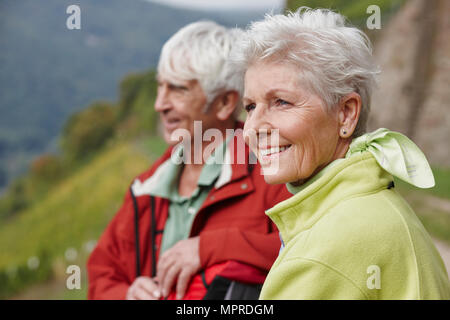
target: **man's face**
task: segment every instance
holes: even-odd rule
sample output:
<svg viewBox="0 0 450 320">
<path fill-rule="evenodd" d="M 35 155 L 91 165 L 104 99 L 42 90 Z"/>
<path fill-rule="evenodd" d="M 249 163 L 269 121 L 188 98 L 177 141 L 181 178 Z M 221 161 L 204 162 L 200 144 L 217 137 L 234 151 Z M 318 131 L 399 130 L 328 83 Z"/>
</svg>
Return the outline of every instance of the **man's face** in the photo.
<svg viewBox="0 0 450 320">
<path fill-rule="evenodd" d="M 194 133 L 194 121 L 202 121 L 202 126 L 204 130 L 213 126 L 215 118 L 213 112 L 205 113 L 204 111 L 207 103 L 207 99 L 198 81 L 197 80 L 179 81 L 174 81 L 167 79 L 158 74 L 158 85 L 157 96 L 155 104 L 155 109 L 160 115 L 163 127 L 164 137 L 167 143 L 172 145 L 178 143 L 179 139 L 171 135 L 176 129 L 184 129 L 188 131 L 193 139 Z"/>
</svg>

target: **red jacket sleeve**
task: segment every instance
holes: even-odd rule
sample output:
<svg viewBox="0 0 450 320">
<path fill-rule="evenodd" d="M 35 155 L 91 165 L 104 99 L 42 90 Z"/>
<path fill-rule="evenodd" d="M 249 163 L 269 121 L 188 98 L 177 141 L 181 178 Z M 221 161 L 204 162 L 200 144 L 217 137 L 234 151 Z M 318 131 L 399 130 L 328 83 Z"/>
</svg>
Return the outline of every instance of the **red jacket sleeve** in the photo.
<svg viewBox="0 0 450 320">
<path fill-rule="evenodd" d="M 229 260 L 236 260 L 259 268 L 268 271 L 276 258 L 280 247 L 278 232 L 274 231 L 268 234 L 263 234 L 245 231 L 237 228 L 225 229 L 205 232 L 200 235 L 200 258 L 202 263 L 202 267 L 206 268 L 217 263 Z M 210 246 L 211 243 L 216 243 L 215 247 Z"/>
<path fill-rule="evenodd" d="M 133 217 L 133 210 L 130 192 L 128 190 L 123 204 L 119 211 L 110 223 L 105 231 L 102 235 L 96 247 L 89 257 L 87 265 L 88 279 L 89 277 L 88 299 L 106 299 L 110 300 L 121 299 L 125 299 L 127 291 L 132 282 L 132 278 L 134 275 L 134 266 L 133 262 L 135 261 L 134 242 L 129 239 L 125 239 L 122 232 L 124 219 Z"/>
<path fill-rule="evenodd" d="M 281 245 L 278 231 L 274 223 L 266 216 L 268 227 L 268 233 L 260 233 L 252 231 L 248 231 L 243 228 L 226 228 L 218 230 L 207 231 L 200 233 L 200 259 L 203 268 L 228 260 L 236 260 L 259 268 L 268 271 L 271 267 L 277 256 Z M 265 206 L 267 210 L 275 205 L 291 196 L 284 185 L 268 186 L 265 195 Z M 260 213 L 265 216 L 265 211 Z"/>
</svg>

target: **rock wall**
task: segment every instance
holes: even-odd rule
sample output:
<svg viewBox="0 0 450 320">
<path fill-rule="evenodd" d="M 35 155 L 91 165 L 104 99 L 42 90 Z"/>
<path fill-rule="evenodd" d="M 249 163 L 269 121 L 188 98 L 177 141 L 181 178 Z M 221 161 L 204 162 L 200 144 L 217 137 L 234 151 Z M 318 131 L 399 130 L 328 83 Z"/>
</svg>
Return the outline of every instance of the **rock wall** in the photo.
<svg viewBox="0 0 450 320">
<path fill-rule="evenodd" d="M 450 80 L 450 20 L 448 16 L 450 12 L 450 1 L 444 0 L 408 0 L 399 12 L 379 31 L 374 42 L 374 55 L 381 68 L 381 73 L 379 79 L 379 87 L 375 90 L 372 101 L 372 108 L 369 120 L 369 129 L 384 127 L 406 134 L 420 146 L 431 163 L 440 166 L 450 167 L 450 92 L 449 88 Z"/>
</svg>

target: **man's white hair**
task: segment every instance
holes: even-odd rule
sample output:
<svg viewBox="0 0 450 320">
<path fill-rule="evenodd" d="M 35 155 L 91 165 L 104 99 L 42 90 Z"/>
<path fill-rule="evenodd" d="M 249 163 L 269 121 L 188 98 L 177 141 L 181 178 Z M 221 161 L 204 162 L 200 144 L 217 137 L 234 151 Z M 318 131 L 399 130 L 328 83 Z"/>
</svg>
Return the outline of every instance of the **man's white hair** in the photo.
<svg viewBox="0 0 450 320">
<path fill-rule="evenodd" d="M 239 46 L 233 53 L 233 59 L 235 63 L 241 70 L 241 76 L 252 63 L 259 61 L 271 61 L 289 63 L 297 67 L 299 71 L 299 77 L 308 90 L 322 98 L 329 111 L 338 104 L 341 98 L 352 92 L 356 92 L 361 96 L 362 104 L 361 112 L 358 124 L 353 135 L 358 136 L 365 132 L 369 112 L 372 89 L 376 82 L 375 76 L 379 71 L 373 60 L 371 43 L 367 36 L 357 28 L 347 24 L 343 16 L 330 10 L 302 7 L 294 12 L 290 12 L 286 15 L 266 15 L 263 21 L 253 22 Z"/>
<path fill-rule="evenodd" d="M 176 83 L 175 81 L 198 80 L 207 100 L 205 111 L 217 96 L 219 94 L 228 91 L 237 91 L 241 99 L 243 91 L 243 79 L 238 73 L 235 65 L 230 63 L 229 56 L 233 46 L 243 34 L 243 31 L 239 29 L 228 29 L 211 21 L 199 21 L 185 26 L 172 36 L 164 45 L 162 49 L 158 65 L 158 74 Z M 237 116 L 239 112 L 238 106 L 234 114 Z"/>
</svg>

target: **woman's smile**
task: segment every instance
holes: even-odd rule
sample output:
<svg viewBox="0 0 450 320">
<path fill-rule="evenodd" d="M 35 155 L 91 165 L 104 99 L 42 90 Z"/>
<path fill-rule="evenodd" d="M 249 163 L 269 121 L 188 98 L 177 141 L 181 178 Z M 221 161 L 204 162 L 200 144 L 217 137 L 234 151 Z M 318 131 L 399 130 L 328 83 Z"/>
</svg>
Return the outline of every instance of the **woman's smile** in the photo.
<svg viewBox="0 0 450 320">
<path fill-rule="evenodd" d="M 259 158 L 261 163 L 266 163 L 270 161 L 278 158 L 283 154 L 287 153 L 288 149 L 293 145 L 289 145 L 272 147 L 269 146 L 264 148 L 259 148 L 258 152 Z"/>
</svg>

